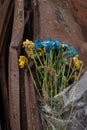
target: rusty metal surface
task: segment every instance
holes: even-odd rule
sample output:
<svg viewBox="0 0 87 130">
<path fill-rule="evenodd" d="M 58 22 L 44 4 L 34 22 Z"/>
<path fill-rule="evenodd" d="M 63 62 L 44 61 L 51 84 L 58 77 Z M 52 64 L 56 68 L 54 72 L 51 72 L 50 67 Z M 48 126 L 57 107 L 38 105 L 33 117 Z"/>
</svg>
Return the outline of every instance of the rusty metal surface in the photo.
<svg viewBox="0 0 87 130">
<path fill-rule="evenodd" d="M 87 69 L 87 35 L 87 1 L 85 0 L 82 1 L 82 2 L 78 0 L 44 0 L 38 0 L 39 14 L 40 38 L 46 38 L 50 37 L 54 39 L 58 38 L 62 40 L 60 41 L 66 42 L 70 42 L 78 51 L 81 59 L 84 61 L 86 69 Z"/>
</svg>

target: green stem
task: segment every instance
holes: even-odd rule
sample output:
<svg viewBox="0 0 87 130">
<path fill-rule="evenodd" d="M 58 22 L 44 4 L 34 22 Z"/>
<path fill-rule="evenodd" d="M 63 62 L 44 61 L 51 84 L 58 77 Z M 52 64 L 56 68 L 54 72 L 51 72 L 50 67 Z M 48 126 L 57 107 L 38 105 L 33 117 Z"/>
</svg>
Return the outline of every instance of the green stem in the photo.
<svg viewBox="0 0 87 130">
<path fill-rule="evenodd" d="M 41 61 L 39 56 L 38 55 L 37 51 L 35 50 L 36 55 L 41 65 L 42 67 L 43 65 Z"/>
<path fill-rule="evenodd" d="M 70 79 L 74 71 L 76 71 L 75 67 L 74 67 L 68 79 L 67 80 L 67 84 Z"/>
<path fill-rule="evenodd" d="M 83 62 L 80 68 L 80 69 L 77 80 L 77 82 L 81 74 L 83 66 Z"/>
<path fill-rule="evenodd" d="M 72 57 L 70 60 L 69 67 L 68 71 L 67 78 L 69 77 L 70 71 L 72 61 Z"/>
<path fill-rule="evenodd" d="M 42 97 L 39 91 L 35 81 L 32 73 L 30 67 L 28 63 L 27 62 L 27 66 L 29 70 L 32 80 L 34 84 L 35 88 L 37 92 L 40 97 L 41 99 Z"/>
<path fill-rule="evenodd" d="M 43 78 L 43 76 L 39 69 L 40 67 L 38 67 L 37 63 L 34 57 L 33 58 L 34 62 L 37 70 L 42 78 Z M 44 67 L 42 66 L 41 66 L 42 69 Z"/>
</svg>

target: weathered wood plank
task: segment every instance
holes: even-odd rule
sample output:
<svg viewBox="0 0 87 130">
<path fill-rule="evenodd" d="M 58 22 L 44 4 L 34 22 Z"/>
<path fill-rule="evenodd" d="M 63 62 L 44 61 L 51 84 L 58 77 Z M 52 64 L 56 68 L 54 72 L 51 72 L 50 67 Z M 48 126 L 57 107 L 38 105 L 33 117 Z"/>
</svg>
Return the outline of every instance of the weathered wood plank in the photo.
<svg viewBox="0 0 87 130">
<path fill-rule="evenodd" d="M 31 76 L 30 77 L 29 72 L 28 74 L 26 70 L 25 72 L 25 93 L 26 105 L 27 115 L 27 119 L 28 123 L 27 121 L 28 129 L 29 130 L 42 130 L 42 127 L 40 119 L 40 115 L 39 114 L 37 102 L 36 95 L 34 87 Z"/>
<path fill-rule="evenodd" d="M 15 0 L 15 6 L 14 19 L 13 26 L 12 37 L 10 46 L 9 51 L 9 98 L 10 114 L 10 120 L 11 130 L 21 130 L 20 123 L 20 92 L 19 77 L 18 59 L 18 54 L 17 49 L 22 40 L 23 35 L 24 23 L 24 11 L 23 6 L 24 8 L 23 2 L 22 0 L 18 1 L 20 0 Z"/>
</svg>

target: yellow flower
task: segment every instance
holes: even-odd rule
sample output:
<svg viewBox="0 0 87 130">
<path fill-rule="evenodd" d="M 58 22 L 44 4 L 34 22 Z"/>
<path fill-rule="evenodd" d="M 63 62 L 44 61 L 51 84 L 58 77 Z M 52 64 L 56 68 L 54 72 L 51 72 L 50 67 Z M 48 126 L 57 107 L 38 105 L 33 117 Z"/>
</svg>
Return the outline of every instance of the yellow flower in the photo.
<svg viewBox="0 0 87 130">
<path fill-rule="evenodd" d="M 38 54 L 39 56 L 43 56 L 45 53 L 45 48 L 38 48 Z"/>
<path fill-rule="evenodd" d="M 19 60 L 19 64 L 20 68 L 24 68 L 25 64 L 29 61 L 28 60 L 25 56 L 20 56 L 18 62 Z"/>
<path fill-rule="evenodd" d="M 78 58 L 78 55 L 77 55 L 73 57 L 73 63 L 77 70 L 78 69 L 79 70 L 82 64 L 82 60 L 81 62 Z"/>
<path fill-rule="evenodd" d="M 23 42 L 23 47 L 29 47 L 27 46 L 34 47 L 34 43 L 33 42 L 28 40 L 27 38 L 26 41 Z"/>
<path fill-rule="evenodd" d="M 73 57 L 73 63 L 75 64 L 76 61 L 77 63 L 78 59 L 78 55 L 77 55 Z"/>
<path fill-rule="evenodd" d="M 34 43 L 33 42 L 28 40 L 27 38 L 26 41 L 23 42 L 23 46 L 25 50 L 25 51 L 29 58 L 31 58 L 34 50 Z"/>
<path fill-rule="evenodd" d="M 73 79 L 74 77 L 74 80 L 77 80 L 78 76 L 78 74 L 79 73 L 75 72 L 74 73 L 72 76 Z"/>
<path fill-rule="evenodd" d="M 31 49 L 27 50 L 29 49 L 25 49 L 26 53 L 29 59 L 30 57 L 32 60 L 33 56 L 33 50 Z"/>
<path fill-rule="evenodd" d="M 83 61 L 77 60 L 74 65 L 75 65 L 76 69 L 80 70 L 79 69 L 81 68 L 82 62 Z"/>
</svg>

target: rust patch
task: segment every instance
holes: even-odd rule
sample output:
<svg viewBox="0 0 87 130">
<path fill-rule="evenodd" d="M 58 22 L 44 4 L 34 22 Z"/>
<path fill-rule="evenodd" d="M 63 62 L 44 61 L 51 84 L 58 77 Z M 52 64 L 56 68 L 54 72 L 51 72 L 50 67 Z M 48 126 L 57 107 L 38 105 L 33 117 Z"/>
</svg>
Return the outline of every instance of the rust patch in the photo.
<svg viewBox="0 0 87 130">
<path fill-rule="evenodd" d="M 40 38 L 49 38 L 49 37 L 53 39 L 58 39 L 58 38 L 65 43 L 65 42 L 69 42 L 76 48 L 79 53 L 81 60 L 85 61 L 84 62 L 84 65 L 87 70 L 87 37 L 86 38 L 87 32 L 87 13 L 87 2 L 86 0 L 82 2 L 78 0 L 77 1 L 73 0 L 65 0 L 67 1 L 61 0 L 38 0 L 39 14 L 39 18 L 40 34 Z M 84 7 L 85 5 L 85 9 Z"/>
</svg>

